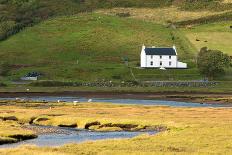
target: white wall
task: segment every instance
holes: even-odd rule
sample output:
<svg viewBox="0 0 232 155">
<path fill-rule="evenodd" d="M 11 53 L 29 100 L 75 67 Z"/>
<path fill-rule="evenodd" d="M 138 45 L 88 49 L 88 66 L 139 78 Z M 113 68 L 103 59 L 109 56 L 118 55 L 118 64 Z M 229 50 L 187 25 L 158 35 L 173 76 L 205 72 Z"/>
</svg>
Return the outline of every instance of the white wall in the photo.
<svg viewBox="0 0 232 155">
<path fill-rule="evenodd" d="M 142 49 L 140 57 L 141 57 L 140 66 L 140 67 L 145 68 L 146 66 L 146 60 L 147 62 L 146 58 L 146 54 L 144 48 L 145 50 L 145 46 L 143 46 Z"/>
<path fill-rule="evenodd" d="M 140 59 L 140 67 L 145 68 L 162 68 L 160 67 L 169 68 L 187 68 L 187 64 L 182 62 L 178 62 L 178 57 L 176 54 L 176 56 L 171 56 L 171 60 L 169 57 L 169 55 L 162 55 L 162 57 L 161 59 L 159 55 L 155 55 L 151 56 L 152 55 L 146 55 L 145 50 L 146 47 L 143 44 L 140 57 L 141 61 Z M 173 46 L 173 49 L 175 49 L 176 53 L 177 54 L 177 52 L 175 46 Z M 151 62 L 153 62 L 153 65 L 151 65 Z M 162 65 L 160 65 L 160 62 L 162 62 Z M 171 65 L 168 63 L 171 62 Z"/>
<path fill-rule="evenodd" d="M 169 57 L 170 56 L 164 55 L 163 55 L 161 59 L 160 56 L 154 55 L 155 56 L 147 55 L 146 58 L 147 62 L 146 60 L 146 67 L 151 68 L 158 68 L 162 67 L 167 68 L 176 68 L 177 66 L 177 56 L 171 56 L 171 60 Z M 153 65 L 151 65 L 151 62 L 153 62 Z M 162 62 L 162 65 L 160 65 L 160 62 Z M 171 62 L 171 65 L 169 65 L 169 62 Z"/>
<path fill-rule="evenodd" d="M 187 63 L 179 62 L 177 64 L 177 68 L 187 68 Z"/>
</svg>

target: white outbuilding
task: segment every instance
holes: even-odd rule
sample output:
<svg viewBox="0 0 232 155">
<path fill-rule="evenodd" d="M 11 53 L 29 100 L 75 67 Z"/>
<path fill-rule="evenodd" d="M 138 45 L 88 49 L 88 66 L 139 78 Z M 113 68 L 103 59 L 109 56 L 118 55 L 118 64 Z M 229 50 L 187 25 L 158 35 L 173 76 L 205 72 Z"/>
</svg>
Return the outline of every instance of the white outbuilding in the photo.
<svg viewBox="0 0 232 155">
<path fill-rule="evenodd" d="M 141 58 L 140 63 L 142 68 L 173 68 L 186 69 L 188 64 L 178 61 L 178 54 L 175 46 L 171 47 L 172 48 L 166 47 L 147 47 L 144 45 L 143 44 L 141 54 Z"/>
</svg>

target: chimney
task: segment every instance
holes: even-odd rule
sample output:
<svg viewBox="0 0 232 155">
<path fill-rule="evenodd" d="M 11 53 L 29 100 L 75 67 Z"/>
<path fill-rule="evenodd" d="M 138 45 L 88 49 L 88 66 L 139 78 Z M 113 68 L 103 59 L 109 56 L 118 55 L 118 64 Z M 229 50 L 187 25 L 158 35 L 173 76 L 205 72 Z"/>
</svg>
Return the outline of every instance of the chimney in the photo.
<svg viewBox="0 0 232 155">
<path fill-rule="evenodd" d="M 147 47 L 143 44 L 142 49 L 143 50 Z"/>
<path fill-rule="evenodd" d="M 175 45 L 173 45 L 173 49 L 175 50 L 176 54 L 177 55 L 178 55 L 177 50 Z"/>
<path fill-rule="evenodd" d="M 177 50 L 176 49 L 176 46 L 174 45 L 173 44 L 173 49 Z"/>
</svg>

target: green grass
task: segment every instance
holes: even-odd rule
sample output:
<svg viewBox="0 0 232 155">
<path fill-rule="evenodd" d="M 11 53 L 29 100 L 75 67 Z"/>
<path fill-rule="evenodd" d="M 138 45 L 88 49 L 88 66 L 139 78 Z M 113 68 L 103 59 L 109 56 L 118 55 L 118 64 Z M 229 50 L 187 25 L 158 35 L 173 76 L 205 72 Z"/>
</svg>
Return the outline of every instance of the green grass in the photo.
<svg viewBox="0 0 232 155">
<path fill-rule="evenodd" d="M 4 58 L 0 66 L 1 80 L 9 84 L 9 81 L 16 80 L 27 73 L 33 71 L 42 72 L 42 80 L 51 80 L 68 82 L 73 81 L 81 82 L 86 81 L 129 81 L 134 80 L 128 67 L 123 61 L 124 57 L 129 57 L 129 64 L 138 80 L 201 80 L 202 77 L 196 68 L 195 60 L 198 50 L 204 46 L 208 46 L 209 48 L 222 50 L 223 52 L 230 53 L 231 30 L 229 28 L 232 22 L 225 22 L 221 24 L 207 24 L 193 27 L 193 29 L 172 29 L 154 21 L 150 22 L 142 19 L 136 16 L 132 18 L 122 18 L 110 15 L 104 15 L 96 13 L 84 13 L 71 16 L 63 16 L 50 19 L 32 27 L 27 28 L 21 32 L 4 41 L 0 42 L 0 56 Z M 137 69 L 139 63 L 141 46 L 144 42 L 145 45 L 168 46 L 172 46 L 174 43 L 177 47 L 180 60 L 188 63 L 189 70 L 170 70 L 166 71 Z M 230 80 L 231 71 L 228 70 L 227 75 L 216 79 L 217 80 Z M 199 18 L 199 14 L 186 11 L 181 11 L 193 16 L 192 18 Z M 54 6 L 50 3 L 51 7 L 57 8 L 58 10 L 62 9 L 61 2 Z M 170 12 L 182 12 L 174 6 Z M 215 14 L 204 10 L 204 16 Z M 186 20 L 184 13 L 180 20 Z M 196 37 L 195 35 L 202 41 L 196 42 Z"/>
<path fill-rule="evenodd" d="M 187 37 L 190 41 L 198 50 L 203 47 L 207 47 L 211 49 L 220 50 L 230 55 L 232 55 L 232 48 L 231 44 L 232 36 L 232 30 L 230 27 L 232 24 L 232 22 L 221 22 L 219 23 L 215 23 L 203 25 L 196 26 L 191 29 L 187 29 L 183 30 Z M 201 41 L 196 41 L 196 39 L 200 40 Z"/>
<path fill-rule="evenodd" d="M 114 76 L 121 75 L 123 80 L 132 80 L 128 67 L 123 63 L 123 58 L 128 56 L 130 63 L 135 64 L 139 63 L 141 47 L 143 43 L 147 45 L 166 46 L 172 46 L 174 42 L 172 41 L 171 36 L 172 30 L 161 25 L 133 19 L 128 19 L 98 14 L 80 14 L 76 16 L 55 18 L 41 23 L 33 27 L 25 29 L 24 31 L 0 43 L 0 56 L 5 58 L 4 59 L 3 63 L 13 66 L 8 74 L 8 80 L 16 79 L 30 71 L 36 71 L 44 73 L 43 79 L 54 80 L 94 81 L 103 79 L 112 80 Z M 176 43 L 178 48 L 180 47 L 179 53 L 180 55 L 184 56 L 186 51 L 181 48 L 183 45 L 177 41 Z M 191 53 L 188 53 L 186 57 L 190 57 Z"/>
</svg>

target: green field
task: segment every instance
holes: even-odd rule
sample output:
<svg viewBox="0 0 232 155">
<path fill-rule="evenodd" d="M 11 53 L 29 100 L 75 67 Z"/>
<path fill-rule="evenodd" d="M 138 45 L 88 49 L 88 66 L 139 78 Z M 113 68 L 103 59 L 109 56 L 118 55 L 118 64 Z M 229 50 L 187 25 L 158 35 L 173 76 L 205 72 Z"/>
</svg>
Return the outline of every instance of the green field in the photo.
<svg viewBox="0 0 232 155">
<path fill-rule="evenodd" d="M 120 81 L 134 80 L 129 68 L 130 66 L 137 80 L 201 80 L 202 78 L 197 69 L 195 63 L 195 57 L 200 46 L 208 46 L 209 48 L 221 50 L 229 54 L 230 48 L 230 43 L 231 31 L 229 28 L 230 22 L 225 22 L 222 24 L 211 24 L 193 27 L 192 29 L 183 29 L 173 30 L 162 25 L 136 19 L 121 18 L 116 16 L 111 16 L 94 13 L 85 13 L 67 17 L 67 16 L 51 19 L 43 22 L 35 26 L 28 28 L 21 32 L 0 43 L 0 55 L 3 59 L 1 63 L 1 69 L 5 74 L 1 79 L 5 81 L 16 80 L 27 73 L 33 71 L 42 72 L 42 80 L 73 81 L 101 81 L 105 80 Z M 189 66 L 189 70 L 169 70 L 165 71 L 157 70 L 148 70 L 138 69 L 139 64 L 141 45 L 144 44 L 150 46 L 154 45 L 159 46 L 171 46 L 174 44 L 178 47 L 178 52 L 182 61 L 187 62 Z M 203 44 L 198 44 L 192 34 L 199 33 L 208 38 L 212 34 L 224 34 L 222 38 L 216 37 L 209 38 L 207 43 L 200 41 Z M 231 71 L 228 70 L 226 77 L 221 77 L 217 80 L 230 79 Z M 129 59 L 129 66 L 125 64 L 124 59 Z M 171 37 L 174 36 L 174 41 Z"/>
<path fill-rule="evenodd" d="M 215 49 L 220 50 L 230 55 L 232 55 L 232 48 L 231 44 L 232 40 L 232 28 L 229 27 L 232 26 L 232 22 L 221 22 L 219 23 L 215 23 L 197 26 L 192 28 L 192 29 L 183 30 L 187 37 L 190 41 L 198 50 L 203 47 L 207 47 L 211 49 Z"/>
<path fill-rule="evenodd" d="M 159 0 L 155 1 L 146 0 L 143 4 L 140 0 L 134 1 L 111 1 L 97 2 L 88 1 L 81 3 L 68 0 L 56 3 L 52 0 L 46 1 L 42 1 L 30 4 L 35 10 L 28 10 L 20 5 L 12 1 L 4 2 L 0 3 L 0 19 L 0 36 L 19 23 L 30 22 L 23 26 L 26 27 L 18 33 L 10 35 L 7 39 L 0 42 L 0 56 L 3 58 L 0 64 L 0 80 L 5 83 L 10 84 L 12 80 L 17 80 L 29 72 L 35 71 L 43 74 L 40 80 L 51 80 L 68 82 L 71 81 L 91 82 L 98 81 L 132 81 L 136 80 L 143 81 L 171 80 L 175 81 L 184 80 L 203 80 L 196 67 L 196 57 L 197 53 L 201 47 L 207 46 L 211 49 L 217 49 L 229 54 L 231 53 L 231 48 L 230 43 L 231 37 L 230 20 L 231 3 L 223 3 L 214 1 L 210 2 L 198 2 L 191 6 L 187 1 L 181 4 L 169 1 L 162 3 Z M 179 55 L 179 59 L 184 62 L 188 63 L 189 69 L 185 70 L 169 70 L 165 71 L 157 70 L 146 70 L 138 68 L 140 60 L 140 52 L 142 44 L 149 46 L 169 46 L 176 45 Z M 182 23 L 181 28 L 174 29 L 166 24 L 170 22 L 175 23 L 190 21 L 199 26 L 191 26 Z M 226 75 L 215 78 L 215 80 L 222 81 L 230 81 L 232 72 L 229 68 Z M 16 22 L 16 16 L 19 10 L 24 11 L 21 15 L 23 18 Z M 210 24 L 203 24 L 197 20 L 205 18 Z M 221 15 L 227 17 L 224 22 L 218 23 Z M 119 13 L 129 13 L 129 17 L 119 17 Z M 84 11 L 88 8 L 95 11 L 87 13 L 79 13 Z M 216 11 L 211 11 L 215 6 L 217 6 Z M 34 18 L 33 13 L 39 17 Z M 130 63 L 125 63 L 126 58 Z"/>
<path fill-rule="evenodd" d="M 131 80 L 132 78 L 127 67 L 122 59 L 129 58 L 129 63 L 132 67 L 136 67 L 139 63 L 141 47 L 143 43 L 147 45 L 166 46 L 172 46 L 175 42 L 178 47 L 184 47 L 179 40 L 176 41 L 171 39 L 172 30 L 161 25 L 133 19 L 128 19 L 117 17 L 98 14 L 80 14 L 77 16 L 55 18 L 41 23 L 33 27 L 28 28 L 5 41 L 1 42 L 0 45 L 1 57 L 5 57 L 1 64 L 6 64 L 13 67 L 10 68 L 7 78 L 16 79 L 23 75 L 29 71 L 38 71 L 44 74 L 44 79 L 50 80 L 70 80 L 79 81 L 77 80 L 93 81 L 105 79 L 112 80 L 116 76 L 120 76 L 120 80 Z M 179 53 L 182 58 L 188 58 L 183 61 L 191 61 L 191 57 L 192 53 L 180 48 Z"/>
</svg>

